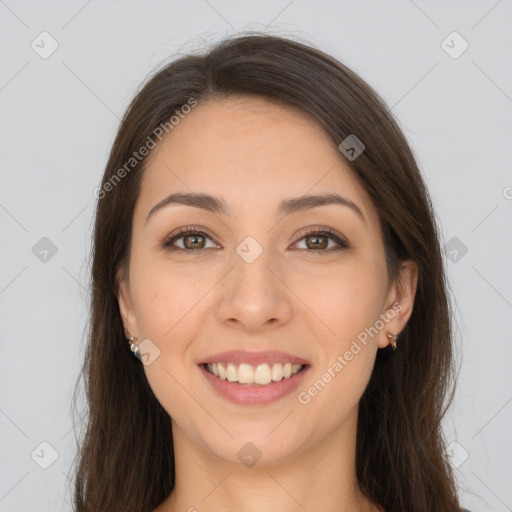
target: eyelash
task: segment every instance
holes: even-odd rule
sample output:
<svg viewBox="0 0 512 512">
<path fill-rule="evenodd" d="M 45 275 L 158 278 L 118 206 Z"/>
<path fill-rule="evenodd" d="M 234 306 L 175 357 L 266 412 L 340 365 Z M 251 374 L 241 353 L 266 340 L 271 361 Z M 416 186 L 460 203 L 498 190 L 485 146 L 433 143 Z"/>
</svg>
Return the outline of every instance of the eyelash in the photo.
<svg viewBox="0 0 512 512">
<path fill-rule="evenodd" d="M 310 249 L 301 249 L 311 253 L 317 254 L 328 253 L 349 248 L 349 244 L 344 240 L 337 236 L 332 229 L 327 227 L 323 229 L 315 228 L 302 232 L 294 243 L 294 245 L 304 239 L 313 236 L 325 236 L 335 241 L 338 245 L 338 247 L 320 250 Z M 192 253 L 204 251 L 208 249 L 185 249 L 178 247 L 174 247 L 172 244 L 181 238 L 183 238 L 188 235 L 200 235 L 209 238 L 216 243 L 218 243 L 211 237 L 194 226 L 187 226 L 179 229 L 172 237 L 165 239 L 161 245 L 162 248 L 172 251 L 178 251 Z"/>
</svg>

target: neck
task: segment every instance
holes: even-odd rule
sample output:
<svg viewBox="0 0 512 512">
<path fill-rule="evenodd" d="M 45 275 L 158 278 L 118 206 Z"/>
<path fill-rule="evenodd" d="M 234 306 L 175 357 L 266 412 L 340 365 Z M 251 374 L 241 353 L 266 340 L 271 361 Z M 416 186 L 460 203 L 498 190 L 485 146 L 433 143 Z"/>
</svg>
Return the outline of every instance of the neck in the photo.
<svg viewBox="0 0 512 512">
<path fill-rule="evenodd" d="M 376 512 L 380 509 L 373 504 L 360 492 L 355 471 L 355 440 L 357 420 L 357 408 L 354 415 L 350 415 L 338 431 L 333 432 L 318 443 L 305 439 L 300 454 L 288 456 L 285 461 L 273 461 L 264 465 L 264 459 L 250 467 L 230 462 L 208 451 L 173 422 L 173 435 L 176 475 L 175 486 L 169 498 L 155 512 L 193 511 L 210 512 L 221 510 L 228 512 L 234 511 L 257 512 L 270 509 L 291 512 L 319 510 L 327 512 Z"/>
</svg>

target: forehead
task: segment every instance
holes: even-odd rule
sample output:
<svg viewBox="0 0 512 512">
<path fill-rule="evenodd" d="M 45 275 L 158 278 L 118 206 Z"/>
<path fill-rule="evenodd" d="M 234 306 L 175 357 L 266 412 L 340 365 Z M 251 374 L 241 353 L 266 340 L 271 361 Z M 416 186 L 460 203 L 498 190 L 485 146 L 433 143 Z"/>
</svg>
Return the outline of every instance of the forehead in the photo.
<svg viewBox="0 0 512 512">
<path fill-rule="evenodd" d="M 154 204 L 171 192 L 202 192 L 221 196 L 237 208 L 260 212 L 265 204 L 277 203 L 284 197 L 294 197 L 309 194 L 337 192 L 356 202 L 370 222 L 376 215 L 371 200 L 333 142 L 313 117 L 297 108 L 256 96 L 235 96 L 198 105 L 182 118 L 152 151 L 143 176 L 140 198 L 141 207 L 147 212 Z"/>
</svg>

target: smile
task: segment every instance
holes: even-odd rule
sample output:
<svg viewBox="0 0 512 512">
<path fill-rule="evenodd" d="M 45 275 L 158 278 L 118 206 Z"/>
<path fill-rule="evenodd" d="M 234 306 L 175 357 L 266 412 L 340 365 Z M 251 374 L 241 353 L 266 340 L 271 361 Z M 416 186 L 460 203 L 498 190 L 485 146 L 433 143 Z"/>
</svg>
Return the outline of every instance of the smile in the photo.
<svg viewBox="0 0 512 512">
<path fill-rule="evenodd" d="M 218 396 L 238 405 L 252 406 L 269 404 L 290 395 L 301 383 L 311 367 L 307 365 L 286 363 L 273 363 L 271 369 L 269 364 L 265 363 L 255 366 L 240 362 L 238 366 L 232 363 L 203 363 L 198 366 L 204 376 Z M 220 375 L 215 375 L 213 371 L 217 371 Z M 278 380 L 273 380 L 271 376 L 274 376 Z"/>
<path fill-rule="evenodd" d="M 273 382 L 278 382 L 283 379 L 287 379 L 301 371 L 305 365 L 299 364 L 293 364 L 289 362 L 284 364 L 280 363 L 275 363 L 271 365 L 265 363 L 256 366 L 244 363 L 240 364 L 228 363 L 207 363 L 206 368 L 208 372 L 221 379 L 242 384 L 247 384 L 268 385 Z"/>
</svg>

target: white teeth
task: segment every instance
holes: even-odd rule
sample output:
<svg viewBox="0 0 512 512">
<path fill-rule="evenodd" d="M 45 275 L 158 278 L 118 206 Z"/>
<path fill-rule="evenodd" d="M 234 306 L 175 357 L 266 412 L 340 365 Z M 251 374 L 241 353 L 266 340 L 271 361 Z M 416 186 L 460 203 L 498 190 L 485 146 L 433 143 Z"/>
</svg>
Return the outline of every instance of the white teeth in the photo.
<svg viewBox="0 0 512 512">
<path fill-rule="evenodd" d="M 212 366 L 217 366 L 218 368 L 219 377 L 224 380 L 226 380 L 226 370 L 220 362 L 218 365 L 212 364 Z"/>
<path fill-rule="evenodd" d="M 257 366 L 254 372 L 254 383 L 263 385 L 268 384 L 272 381 L 271 371 L 268 364 L 264 364 Z"/>
<path fill-rule="evenodd" d="M 253 369 L 250 365 L 246 364 L 240 364 L 238 370 L 238 382 L 241 383 L 252 383 L 254 378 L 254 373 Z"/>
<path fill-rule="evenodd" d="M 242 384 L 251 384 L 255 383 L 261 385 L 265 385 L 282 380 L 284 378 L 288 378 L 297 373 L 304 367 L 300 364 L 285 363 L 287 364 L 275 363 L 270 367 L 267 363 L 255 367 L 251 365 L 243 363 L 238 366 L 232 363 L 225 365 L 221 363 L 208 363 L 206 367 L 208 371 L 219 378 L 233 382 L 238 382 Z"/>
<path fill-rule="evenodd" d="M 274 364 L 272 368 L 272 380 L 275 381 L 280 381 L 283 377 L 283 368 L 282 364 Z"/>
<path fill-rule="evenodd" d="M 234 364 L 228 362 L 227 366 L 226 377 L 227 375 L 227 380 L 233 382 L 238 380 L 238 373 L 237 369 Z"/>
</svg>

